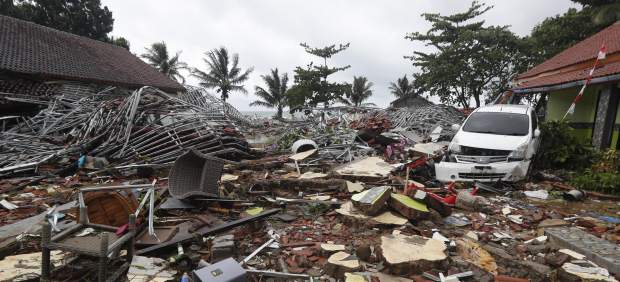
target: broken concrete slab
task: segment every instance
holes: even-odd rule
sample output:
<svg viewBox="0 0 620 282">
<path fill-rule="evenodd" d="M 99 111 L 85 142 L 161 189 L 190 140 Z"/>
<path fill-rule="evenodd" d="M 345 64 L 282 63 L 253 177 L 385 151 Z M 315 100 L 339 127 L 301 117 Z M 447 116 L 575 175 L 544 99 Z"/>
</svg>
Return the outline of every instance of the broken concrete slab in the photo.
<svg viewBox="0 0 620 282">
<path fill-rule="evenodd" d="M 613 282 L 617 282 L 618 280 L 611 276 L 607 269 L 602 268 L 590 262 L 578 262 L 572 263 L 568 262 L 562 265 L 562 270 L 568 273 L 576 276 L 582 279 L 582 281 L 598 281 Z"/>
<path fill-rule="evenodd" d="M 369 157 L 363 159 L 357 160 L 336 169 L 335 172 L 336 173 L 343 176 L 364 177 L 369 177 L 380 178 L 387 177 L 390 173 L 396 166 L 390 164 L 386 162 L 380 157 Z"/>
<path fill-rule="evenodd" d="M 364 223 L 374 224 L 397 225 L 405 225 L 408 221 L 407 219 L 396 214 L 390 211 L 386 211 L 376 216 L 372 217 L 364 214 L 354 206 L 352 202 L 349 201 L 342 204 L 339 209 L 334 210 L 340 214 L 348 217 L 352 219 L 360 221 Z"/>
<path fill-rule="evenodd" d="M 40 251 L 35 253 L 32 253 L 9 256 L 0 261 L 0 281 L 16 281 L 21 280 L 23 281 L 38 278 L 41 274 L 41 262 L 42 256 Z M 67 254 L 57 250 L 53 250 L 50 255 L 51 259 L 51 264 L 55 267 L 61 265 L 63 260 L 66 258 Z"/>
<path fill-rule="evenodd" d="M 368 282 L 368 280 L 364 275 L 355 273 L 345 273 L 345 282 Z"/>
<path fill-rule="evenodd" d="M 415 200 L 405 195 L 400 194 L 392 193 L 390 198 L 389 205 L 391 207 L 397 211 L 402 215 L 407 218 L 411 220 L 417 220 L 426 218 L 429 214 L 429 210 L 425 204 L 421 202 Z"/>
<path fill-rule="evenodd" d="M 130 265 L 130 267 L 127 273 L 127 279 L 131 282 L 163 282 L 173 280 L 175 275 L 176 275 L 176 271 L 168 270 L 166 268 L 167 263 L 164 259 L 140 256 L 134 256 Z"/>
<path fill-rule="evenodd" d="M 354 182 L 346 181 L 347 189 L 348 192 L 351 193 L 357 193 L 361 192 L 365 189 L 362 182 Z"/>
<path fill-rule="evenodd" d="M 396 274 L 405 274 L 420 273 L 424 271 L 432 269 L 437 263 L 442 261 L 447 258 L 445 251 L 447 247 L 442 241 L 415 235 L 409 236 L 395 232 L 392 235 L 386 235 L 381 237 L 381 254 L 385 261 L 385 265 L 389 268 L 390 272 Z"/>
<path fill-rule="evenodd" d="M 552 228 L 546 228 L 545 233 L 548 237 L 551 244 L 559 248 L 566 248 L 577 252 L 581 254 L 598 265 L 605 268 L 615 275 L 620 275 L 620 246 L 618 245 L 585 232 L 579 228 L 573 227 L 556 227 Z"/>
<path fill-rule="evenodd" d="M 381 186 L 379 187 L 375 187 L 356 194 L 352 195 L 351 199 L 354 205 L 368 215 L 374 215 L 381 211 L 385 206 L 385 204 L 389 198 L 391 193 L 391 188 L 387 186 Z"/>
<path fill-rule="evenodd" d="M 390 211 L 386 211 L 376 216 L 371 218 L 370 220 L 375 222 L 379 224 L 392 225 L 403 225 L 407 223 L 408 221 L 407 219 Z"/>
<path fill-rule="evenodd" d="M 360 263 L 356 256 L 342 251 L 341 251 L 334 254 L 329 257 L 325 266 L 325 270 L 327 274 L 335 278 L 340 279 L 344 278 L 345 273 L 359 271 L 361 267 Z"/>
<path fill-rule="evenodd" d="M 321 249 L 324 253 L 332 253 L 341 251 L 345 251 L 345 245 L 339 244 L 327 243 L 323 243 L 319 245 Z"/>
</svg>

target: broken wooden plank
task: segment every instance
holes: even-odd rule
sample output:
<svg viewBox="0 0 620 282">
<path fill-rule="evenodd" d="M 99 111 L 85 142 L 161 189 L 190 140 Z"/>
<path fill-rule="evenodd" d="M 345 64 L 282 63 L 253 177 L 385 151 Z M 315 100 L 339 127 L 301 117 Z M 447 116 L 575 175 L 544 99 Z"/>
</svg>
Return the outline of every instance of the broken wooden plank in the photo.
<svg viewBox="0 0 620 282">
<path fill-rule="evenodd" d="M 196 232 L 202 236 L 212 235 L 223 232 L 233 228 L 250 222 L 268 217 L 277 213 L 281 211 L 281 209 L 271 209 L 257 215 L 243 218 L 210 228 L 206 227 L 200 229 Z M 142 255 L 167 248 L 176 246 L 179 243 L 183 243 L 192 239 L 197 238 L 192 234 L 188 234 L 178 237 L 173 240 L 139 250 L 135 253 L 138 255 Z"/>
</svg>

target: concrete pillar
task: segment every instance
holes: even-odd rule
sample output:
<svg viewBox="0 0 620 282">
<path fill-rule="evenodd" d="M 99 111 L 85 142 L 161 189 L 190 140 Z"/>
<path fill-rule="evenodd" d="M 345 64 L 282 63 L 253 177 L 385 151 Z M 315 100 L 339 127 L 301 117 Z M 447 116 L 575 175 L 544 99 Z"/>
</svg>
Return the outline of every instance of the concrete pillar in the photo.
<svg viewBox="0 0 620 282">
<path fill-rule="evenodd" d="M 612 134 L 618 106 L 618 101 L 620 98 L 620 94 L 615 84 L 611 84 L 604 87 L 599 94 L 596 116 L 595 116 L 592 140 L 593 146 L 600 149 L 604 149 L 610 146 Z"/>
</svg>

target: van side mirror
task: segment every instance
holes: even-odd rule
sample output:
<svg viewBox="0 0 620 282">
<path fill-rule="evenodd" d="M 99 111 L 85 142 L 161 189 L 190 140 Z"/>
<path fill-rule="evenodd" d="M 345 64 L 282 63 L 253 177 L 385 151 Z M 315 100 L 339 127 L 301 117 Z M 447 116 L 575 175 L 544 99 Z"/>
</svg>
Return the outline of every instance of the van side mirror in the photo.
<svg viewBox="0 0 620 282">
<path fill-rule="evenodd" d="M 451 127 L 452 130 L 456 132 L 457 131 L 459 130 L 461 125 L 459 124 L 453 124 Z"/>
<path fill-rule="evenodd" d="M 538 138 L 539 137 L 541 133 L 539 129 L 535 129 L 534 132 L 534 138 Z"/>
</svg>

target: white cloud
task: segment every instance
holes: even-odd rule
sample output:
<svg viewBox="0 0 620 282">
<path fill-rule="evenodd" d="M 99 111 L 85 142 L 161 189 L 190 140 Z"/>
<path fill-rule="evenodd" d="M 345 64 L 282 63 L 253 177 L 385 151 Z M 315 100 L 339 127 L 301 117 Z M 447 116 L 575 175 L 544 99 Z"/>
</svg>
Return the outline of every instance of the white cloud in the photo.
<svg viewBox="0 0 620 282">
<path fill-rule="evenodd" d="M 404 39 L 405 33 L 417 31 L 424 32 L 429 26 L 420 15 L 426 12 L 448 14 L 465 10 L 470 5 L 470 1 L 442 0 L 399 0 L 381 1 L 359 0 L 323 0 L 305 1 L 277 0 L 245 1 L 237 0 L 215 1 L 190 0 L 178 1 L 149 0 L 102 0 L 103 4 L 110 8 L 115 19 L 113 35 L 126 37 L 131 42 L 131 51 L 140 55 L 152 42 L 165 41 L 172 52 L 179 50 L 183 51 L 181 58 L 192 67 L 205 68 L 202 58 L 204 52 L 224 45 L 232 52 L 239 53 L 242 68 L 253 66 L 255 70 L 245 87 L 251 93 L 256 85 L 261 85 L 260 75 L 268 73 L 269 69 L 277 67 L 282 72 L 288 72 L 292 82 L 293 70 L 296 66 L 304 66 L 313 58 L 304 52 L 298 43 L 305 42 L 313 46 L 323 46 L 328 44 L 350 42 L 352 47 L 332 58 L 331 63 L 338 66 L 351 65 L 350 69 L 335 76 L 336 80 L 352 80 L 353 75 L 363 75 L 375 83 L 374 90 L 375 94 L 369 101 L 386 107 L 393 98 L 387 88 L 390 82 L 406 74 L 410 75 L 414 70 L 409 60 L 404 60 L 403 56 L 426 47 Z M 549 16 L 564 12 L 567 8 L 576 5 L 568 0 L 540 1 L 531 0 L 513 1 L 498 1 L 485 1 L 495 7 L 482 17 L 491 25 L 509 25 L 513 31 L 520 35 L 527 35 L 536 23 Z M 250 108 L 249 103 L 255 99 L 254 94 L 244 95 L 233 93 L 228 101 L 241 110 L 261 110 L 265 108 Z M 188 82 L 196 84 L 196 79 L 189 77 Z"/>
</svg>

